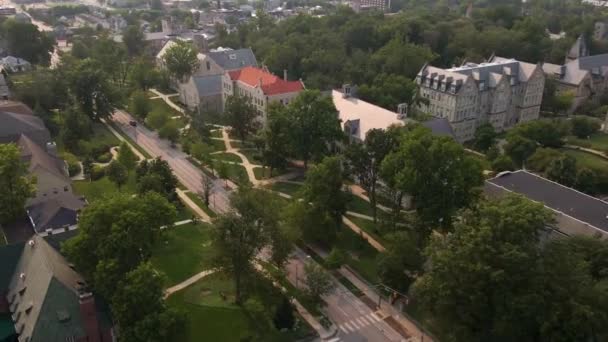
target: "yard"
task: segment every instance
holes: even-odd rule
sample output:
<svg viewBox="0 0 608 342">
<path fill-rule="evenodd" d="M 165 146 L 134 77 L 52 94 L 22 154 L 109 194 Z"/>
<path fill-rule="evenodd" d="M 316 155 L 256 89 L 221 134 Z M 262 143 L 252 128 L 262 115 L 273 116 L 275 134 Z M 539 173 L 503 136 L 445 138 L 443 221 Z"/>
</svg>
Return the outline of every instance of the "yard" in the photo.
<svg viewBox="0 0 608 342">
<path fill-rule="evenodd" d="M 82 180 L 73 182 L 73 186 L 74 192 L 85 197 L 88 202 L 92 202 L 113 194 L 122 193 L 126 193 L 131 194 L 136 192 L 136 187 L 135 172 L 131 170 L 127 183 L 122 186 L 120 190 L 118 188 L 115 183 L 105 176 L 95 181 Z"/>
<path fill-rule="evenodd" d="M 234 295 L 234 287 L 232 279 L 228 276 L 220 273 L 216 273 L 207 277 L 187 288 L 170 296 L 168 300 L 169 304 L 184 311 L 188 318 L 188 325 L 184 341 L 196 342 L 201 341 L 249 341 L 249 340 L 278 342 L 299 340 L 311 335 L 311 329 L 302 322 L 298 323 L 299 328 L 291 332 L 279 332 L 272 325 L 272 316 L 283 295 L 280 291 L 271 284 L 269 280 L 263 278 L 257 273 L 252 274 L 251 285 L 245 293 L 258 304 L 248 306 L 246 301 L 245 306 L 238 306 L 233 303 Z M 247 310 L 255 306 L 259 308 L 255 313 Z"/>
<path fill-rule="evenodd" d="M 222 163 L 226 169 L 227 173 L 227 178 L 233 182 L 239 184 L 250 184 L 246 170 L 242 165 L 239 165 L 227 163 Z M 215 162 L 214 168 L 216 172 L 220 169 L 218 165 L 222 162 Z"/>
<path fill-rule="evenodd" d="M 293 196 L 295 196 L 298 191 L 302 188 L 302 184 L 283 182 L 274 182 L 270 187 L 271 190 L 287 194 Z"/>
<path fill-rule="evenodd" d="M 379 281 L 376 258 L 378 253 L 365 239 L 357 234 L 347 227 L 343 226 L 337 238 L 335 246 L 349 253 L 350 257 L 348 259 L 347 264 L 370 283 L 376 283 Z"/>
<path fill-rule="evenodd" d="M 253 169 L 255 177 L 259 180 L 272 178 L 273 177 L 275 177 L 286 174 L 289 170 L 281 169 L 274 169 L 271 178 L 270 172 L 270 168 L 257 167 Z"/>
<path fill-rule="evenodd" d="M 92 123 L 92 133 L 88 138 L 88 140 L 83 140 L 76 146 L 64 146 L 61 139 L 57 139 L 58 150 L 61 152 L 68 151 L 73 154 L 81 160 L 90 152 L 95 160 L 100 154 L 107 153 L 111 147 L 120 145 L 120 140 L 103 124 L 98 122 Z"/>
<path fill-rule="evenodd" d="M 241 158 L 237 155 L 232 153 L 215 153 L 217 154 L 212 154 L 211 157 L 212 158 L 216 160 L 226 161 L 231 162 L 242 163 L 242 162 Z"/>
<path fill-rule="evenodd" d="M 160 98 L 156 99 L 153 99 L 149 101 L 150 105 L 150 112 L 159 111 L 165 113 L 167 113 L 170 117 L 179 116 L 183 116 L 183 114 L 166 104 L 164 100 Z"/>
<path fill-rule="evenodd" d="M 210 242 L 211 226 L 207 224 L 193 223 L 177 226 L 164 231 L 162 240 L 154 252 L 151 260 L 153 265 L 159 270 L 165 273 L 168 279 L 168 287 L 177 284 L 202 271 L 214 268 L 211 262 L 213 251 Z"/>
</svg>

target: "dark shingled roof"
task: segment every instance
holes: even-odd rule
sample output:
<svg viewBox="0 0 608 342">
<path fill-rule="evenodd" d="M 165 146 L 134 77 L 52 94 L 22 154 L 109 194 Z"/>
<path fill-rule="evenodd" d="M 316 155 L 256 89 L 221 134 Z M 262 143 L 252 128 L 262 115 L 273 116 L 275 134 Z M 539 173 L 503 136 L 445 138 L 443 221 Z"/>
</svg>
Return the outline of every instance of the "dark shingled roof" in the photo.
<svg viewBox="0 0 608 342">
<path fill-rule="evenodd" d="M 213 51 L 206 54 L 225 71 L 229 71 L 243 68 L 249 66 L 257 67 L 257 61 L 254 54 L 252 50 L 248 48 L 233 50 L 229 50 Z"/>
<path fill-rule="evenodd" d="M 13 112 L 0 111 L 0 143 L 6 143 L 17 142 L 22 135 L 26 135 L 40 146 L 45 146 L 50 140 L 50 134 L 41 119 L 32 115 L 12 113 Z"/>
<path fill-rule="evenodd" d="M 552 209 L 574 218 L 578 220 L 605 232 L 608 232 L 608 203 L 570 188 L 564 186 L 523 170 L 513 172 L 509 172 L 501 173 L 496 177 L 487 181 L 493 185 L 498 186 L 515 193 L 521 194 L 534 201 L 539 202 Z M 488 192 L 493 192 L 493 189 L 487 189 Z"/>
<path fill-rule="evenodd" d="M 70 192 L 63 192 L 37 203 L 27 207 L 28 214 L 34 223 L 34 230 L 40 234 L 48 229 L 57 229 L 62 227 L 75 225 L 78 221 L 78 213 L 85 205 L 85 201 Z"/>
<path fill-rule="evenodd" d="M 452 127 L 447 118 L 435 118 L 424 122 L 423 121 L 422 125 L 430 129 L 434 135 L 441 136 L 446 136 L 454 138 L 454 133 Z"/>
</svg>

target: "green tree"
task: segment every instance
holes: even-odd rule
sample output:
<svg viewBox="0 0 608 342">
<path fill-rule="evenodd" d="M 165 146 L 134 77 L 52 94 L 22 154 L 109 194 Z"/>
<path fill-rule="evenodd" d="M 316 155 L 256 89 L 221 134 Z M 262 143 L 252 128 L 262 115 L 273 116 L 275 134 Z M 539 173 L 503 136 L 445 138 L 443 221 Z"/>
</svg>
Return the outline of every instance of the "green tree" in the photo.
<svg viewBox="0 0 608 342">
<path fill-rule="evenodd" d="M 343 137 L 338 120 L 337 111 L 331 99 L 314 90 L 305 90 L 292 102 L 288 106 L 286 111 L 288 120 L 290 124 L 289 128 L 291 139 L 292 150 L 295 156 L 303 160 L 306 169 L 310 159 L 320 159 L 328 153 L 328 146 Z"/>
<path fill-rule="evenodd" d="M 144 36 L 143 32 L 139 27 L 134 25 L 129 25 L 123 32 L 123 42 L 125 46 L 130 57 L 139 56 L 143 53 L 145 45 Z"/>
<path fill-rule="evenodd" d="M 272 178 L 273 170 L 278 169 L 284 169 L 287 165 L 287 158 L 289 151 L 289 144 L 290 138 L 289 123 L 287 119 L 284 106 L 273 103 L 268 107 L 268 121 L 266 126 L 261 135 L 262 136 L 263 144 L 262 159 L 265 166 L 269 167 L 270 171 L 270 176 Z"/>
<path fill-rule="evenodd" d="M 292 330 L 295 323 L 295 319 L 293 311 L 294 309 L 288 297 L 284 296 L 279 305 L 276 309 L 273 320 L 274 325 L 276 329 L 280 331 L 284 329 Z"/>
<path fill-rule="evenodd" d="M 21 158 L 19 148 L 14 144 L 0 144 L 0 223 L 4 224 L 9 223 L 26 213 L 24 207 L 28 198 L 32 197 L 35 193 L 35 179 L 31 179 L 27 177 L 27 169 Z"/>
<path fill-rule="evenodd" d="M 492 169 L 493 170 L 497 172 L 510 171 L 515 170 L 515 166 L 512 160 L 509 156 L 503 154 L 498 157 L 492 161 L 491 165 Z"/>
<path fill-rule="evenodd" d="M 120 327 L 121 339 L 134 342 L 161 341 L 170 341 L 180 334 L 185 324 L 185 318 L 183 314 L 168 306 L 164 299 L 164 278 L 150 263 L 146 262 L 126 274 L 124 279 L 118 285 L 112 297 L 111 306 L 113 317 Z"/>
<path fill-rule="evenodd" d="M 376 189 L 380 174 L 380 167 L 385 157 L 394 149 L 397 144 L 394 134 L 380 129 L 372 129 L 367 132 L 365 140 L 362 144 L 356 143 L 351 144 L 345 153 L 350 166 L 350 170 L 364 189 L 368 192 L 374 222 L 377 222 L 377 208 Z"/>
<path fill-rule="evenodd" d="M 93 168 L 93 161 L 91 157 L 87 156 L 83 161 L 82 164 L 82 168 L 84 176 L 89 179 L 90 182 L 91 180 L 91 176 Z"/>
<path fill-rule="evenodd" d="M 537 148 L 537 144 L 534 141 L 517 134 L 508 134 L 507 137 L 507 142 L 504 148 L 505 154 L 509 156 L 515 164 L 516 166 L 520 167 L 526 162 L 528 158 L 534 154 Z"/>
<path fill-rule="evenodd" d="M 171 119 L 165 123 L 159 130 L 158 133 L 161 138 L 169 140 L 172 144 L 176 143 L 179 137 L 180 133 L 177 122 Z"/>
<path fill-rule="evenodd" d="M 221 161 L 217 163 L 215 168 L 218 176 L 220 179 L 224 179 L 225 180 L 225 184 L 227 187 L 227 182 L 229 177 L 229 173 L 230 171 L 227 164 Z"/>
<path fill-rule="evenodd" d="M 146 123 L 152 128 L 157 130 L 163 127 L 170 119 L 166 113 L 160 110 L 154 110 L 147 115 L 146 119 Z"/>
<path fill-rule="evenodd" d="M 178 187 L 178 181 L 167 162 L 167 161 L 157 158 L 151 161 L 145 160 L 141 161 L 136 169 L 137 190 L 139 194 L 144 194 L 148 192 L 153 191 L 161 195 L 171 202 L 176 204 L 180 203 L 175 189 Z"/>
<path fill-rule="evenodd" d="M 131 97 L 130 108 L 131 113 L 137 117 L 145 120 L 147 116 L 151 109 L 151 104 L 149 99 L 145 92 L 138 90 L 133 93 Z"/>
<path fill-rule="evenodd" d="M 107 166 L 105 172 L 109 179 L 116 184 L 119 190 L 128 180 L 128 170 L 123 164 L 118 161 L 114 160 Z"/>
<path fill-rule="evenodd" d="M 577 175 L 577 163 L 575 158 L 569 155 L 566 155 L 560 158 L 555 159 L 550 163 L 546 171 L 546 174 L 548 178 L 563 185 L 571 187 L 576 183 Z"/>
<path fill-rule="evenodd" d="M 596 194 L 598 190 L 597 186 L 598 184 L 598 177 L 595 171 L 588 168 L 583 167 L 578 169 L 576 176 L 576 182 L 574 186 L 578 190 L 586 193 L 592 195 Z"/>
<path fill-rule="evenodd" d="M 129 171 L 134 170 L 137 165 L 139 158 L 135 154 L 131 148 L 126 141 L 123 141 L 120 146 L 118 152 L 117 161 L 125 167 Z"/>
<path fill-rule="evenodd" d="M 0 28 L 0 32 L 5 41 L 7 51 L 10 55 L 22 58 L 32 63 L 37 64 L 48 65 L 50 60 L 50 55 L 53 50 L 53 39 L 45 33 L 38 30 L 37 26 L 29 23 L 24 23 L 18 22 L 12 19 L 8 19 L 3 22 Z"/>
<path fill-rule="evenodd" d="M 432 227 L 450 228 L 453 216 L 458 209 L 469 205 L 476 197 L 477 193 L 474 189 L 483 184 L 482 169 L 478 162 L 466 154 L 463 147 L 448 137 L 436 137 L 425 127 L 417 127 L 404 135 L 398 149 L 387 156 L 382 165 L 385 174 L 398 189 L 413 196 L 414 202 L 418 216 L 423 224 L 428 230 Z M 428 235 L 431 231 L 427 231 L 421 237 Z"/>
<path fill-rule="evenodd" d="M 256 120 L 259 114 L 254 106 L 247 97 L 237 95 L 233 95 L 226 98 L 225 111 L 225 115 L 228 123 L 236 133 L 239 138 L 243 141 L 251 134 L 257 130 L 258 124 Z"/>
<path fill-rule="evenodd" d="M 102 70 L 98 62 L 90 59 L 77 62 L 73 65 L 69 65 L 61 68 L 70 68 L 66 72 L 70 92 L 74 97 L 82 111 L 90 117 L 94 121 L 111 115 L 117 102 L 115 93 L 110 83 L 107 75 Z"/>
<path fill-rule="evenodd" d="M 540 204 L 531 202 L 519 196 L 510 196 L 497 201 L 480 202 L 475 209 L 462 211 L 453 233 L 448 236 L 434 235 L 426 251 L 428 257 L 426 273 L 414 283 L 413 295 L 423 308 L 432 312 L 445 338 L 456 341 L 528 340 L 536 328 L 543 302 L 542 297 L 543 287 L 538 278 L 541 270 L 538 266 L 540 233 L 551 220 L 551 213 Z"/>
<path fill-rule="evenodd" d="M 304 270 L 306 275 L 304 282 L 306 286 L 307 292 L 310 297 L 319 302 L 322 296 L 330 292 L 335 286 L 330 275 L 320 266 L 313 262 L 309 262 L 304 266 Z"/>
<path fill-rule="evenodd" d="M 170 226 L 175 220 L 176 212 L 175 207 L 160 195 L 153 193 L 149 193 L 138 197 L 122 194 L 96 201 L 87 206 L 80 215 L 78 235 L 63 244 L 62 250 L 68 258 L 88 280 L 98 292 L 106 298 L 112 298 L 120 281 L 124 279 L 127 273 L 137 268 L 141 263 L 149 260 L 153 250 L 159 240 L 161 226 Z"/>
<path fill-rule="evenodd" d="M 78 146 L 78 141 L 87 138 L 91 132 L 91 121 L 76 105 L 70 105 L 59 115 L 60 123 L 60 137 L 65 146 L 70 150 L 72 150 Z"/>
<path fill-rule="evenodd" d="M 560 148 L 564 143 L 564 138 L 569 134 L 570 130 L 568 123 L 560 120 L 551 120 L 541 119 L 520 124 L 513 129 L 509 134 L 517 134 L 536 142 L 543 147 L 547 147 Z"/>
<path fill-rule="evenodd" d="M 169 48 L 166 52 L 163 58 L 168 71 L 173 77 L 182 82 L 195 71 L 199 64 L 196 50 L 193 45 L 187 42 L 178 40 L 175 45 Z"/>
<path fill-rule="evenodd" d="M 201 179 L 201 183 L 202 191 L 200 194 L 203 199 L 206 206 L 209 207 L 210 202 L 210 198 L 212 194 L 214 186 L 214 184 L 213 179 L 209 176 L 205 174 L 203 174 Z"/>
<path fill-rule="evenodd" d="M 407 292 L 410 286 L 422 270 L 423 258 L 416 244 L 416 240 L 411 237 L 407 232 L 397 232 L 388 235 L 386 238 L 387 244 L 385 252 L 378 254 L 377 259 L 378 273 L 383 283 L 401 292 Z"/>
<path fill-rule="evenodd" d="M 572 134 L 581 139 L 585 139 L 600 129 L 600 124 L 597 120 L 589 118 L 582 116 L 575 116 L 571 121 L 571 126 Z"/>
<path fill-rule="evenodd" d="M 128 79 L 130 84 L 140 90 L 145 91 L 159 83 L 160 77 L 161 77 L 157 69 L 155 69 L 154 64 L 147 60 L 143 58 L 137 58 L 133 64 L 129 72 Z"/>
<path fill-rule="evenodd" d="M 544 173 L 547 169 L 553 160 L 561 158 L 564 154 L 558 150 L 550 148 L 539 148 L 526 160 L 526 168 L 537 172 Z"/>
<path fill-rule="evenodd" d="M 488 123 L 485 123 L 476 128 L 474 142 L 476 148 L 481 151 L 486 152 L 493 144 L 494 146 L 495 140 L 497 135 L 492 125 Z"/>
</svg>

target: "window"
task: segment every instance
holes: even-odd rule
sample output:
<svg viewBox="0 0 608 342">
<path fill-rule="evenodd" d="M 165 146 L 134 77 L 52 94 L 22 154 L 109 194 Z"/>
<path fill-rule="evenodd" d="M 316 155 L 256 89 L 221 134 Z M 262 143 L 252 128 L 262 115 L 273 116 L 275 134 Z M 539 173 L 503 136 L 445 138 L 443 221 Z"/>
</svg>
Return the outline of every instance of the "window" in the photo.
<svg viewBox="0 0 608 342">
<path fill-rule="evenodd" d="M 230 54 L 229 57 L 230 60 L 236 60 L 237 58 L 236 54 Z"/>
</svg>

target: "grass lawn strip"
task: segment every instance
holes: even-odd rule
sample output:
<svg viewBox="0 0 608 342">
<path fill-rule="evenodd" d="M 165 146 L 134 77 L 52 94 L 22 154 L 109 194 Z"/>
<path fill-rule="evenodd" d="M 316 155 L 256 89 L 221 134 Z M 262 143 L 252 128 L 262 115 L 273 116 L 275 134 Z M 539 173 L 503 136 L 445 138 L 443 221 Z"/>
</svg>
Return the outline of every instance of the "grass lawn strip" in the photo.
<svg viewBox="0 0 608 342">
<path fill-rule="evenodd" d="M 187 192 L 186 195 L 187 196 L 194 202 L 207 214 L 211 217 L 214 217 L 218 215 L 208 207 L 205 204 L 203 200 L 200 196 L 196 194 L 191 192 Z"/>
<path fill-rule="evenodd" d="M 231 162 L 242 163 L 242 159 L 237 155 L 232 153 L 217 153 L 211 155 L 211 158 L 217 160 L 226 161 Z"/>
<path fill-rule="evenodd" d="M 360 228 L 367 233 L 374 239 L 380 243 L 384 245 L 386 241 L 385 241 L 378 231 L 378 224 L 376 224 L 372 221 L 361 218 L 346 214 L 346 217 L 350 220 Z"/>
<path fill-rule="evenodd" d="M 73 188 L 75 193 L 84 196 L 88 202 L 93 202 L 113 194 L 121 193 L 134 194 L 136 191 L 136 176 L 134 171 L 130 171 L 127 183 L 122 186 L 119 190 L 115 183 L 109 180 L 108 176 L 105 176 L 95 181 L 82 180 L 73 182 Z"/>
<path fill-rule="evenodd" d="M 282 182 L 274 182 L 270 187 L 271 190 L 287 194 L 293 196 L 295 196 L 298 191 L 302 188 L 301 184 Z"/>
<path fill-rule="evenodd" d="M 138 144 L 134 141 L 127 135 L 115 124 L 112 121 L 108 120 L 107 123 L 112 127 L 128 142 L 137 150 L 148 159 L 152 159 L 153 157 Z"/>
<path fill-rule="evenodd" d="M 595 170 L 599 170 L 605 172 L 608 168 L 608 161 L 603 159 L 600 157 L 587 152 L 569 149 L 562 149 L 562 152 L 575 158 L 581 166 L 585 166 L 591 169 Z"/>
<path fill-rule="evenodd" d="M 257 180 L 269 179 L 270 177 L 270 168 L 256 167 L 252 169 Z M 288 170 L 274 169 L 273 172 L 272 177 L 276 177 L 284 174 L 288 172 Z"/>
</svg>

